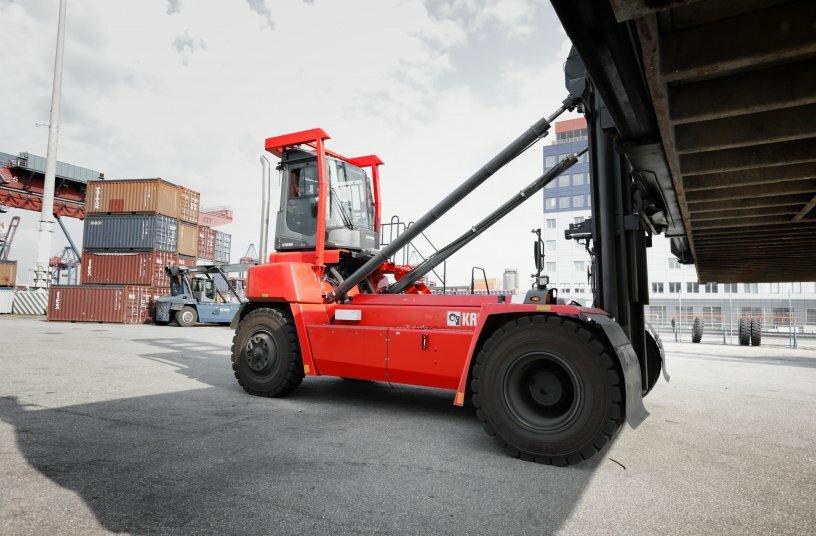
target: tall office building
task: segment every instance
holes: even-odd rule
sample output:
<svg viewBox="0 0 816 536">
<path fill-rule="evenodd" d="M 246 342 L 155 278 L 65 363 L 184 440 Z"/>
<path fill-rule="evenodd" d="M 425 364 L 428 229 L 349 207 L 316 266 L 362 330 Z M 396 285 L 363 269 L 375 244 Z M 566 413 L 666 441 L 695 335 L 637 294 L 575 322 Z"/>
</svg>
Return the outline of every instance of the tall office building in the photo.
<svg viewBox="0 0 816 536">
<path fill-rule="evenodd" d="M 732 322 L 735 330 L 740 315 L 762 316 L 766 330 L 787 331 L 791 318 L 800 331 L 816 333 L 816 282 L 723 284 L 715 282 L 698 283 L 694 265 L 683 265 L 671 254 L 669 242 L 664 236 L 653 236 L 653 246 L 646 251 L 650 290 L 650 305 L 646 311 L 651 322 L 665 324 L 682 319 L 687 323 L 699 316 L 711 329 L 718 330 Z M 565 238 L 564 233 L 569 225 L 591 217 L 591 188 L 588 156 L 584 155 L 580 161 L 544 189 L 544 210 L 542 237 L 545 243 L 545 273 L 550 276 L 551 286 L 559 290 L 560 297 L 590 306 L 593 297 L 587 277 L 590 261 L 584 246 Z M 578 152 L 587 146 L 587 128 L 585 118 L 555 122 L 555 141 L 543 148 L 544 169 L 552 168 L 565 154 Z"/>
</svg>

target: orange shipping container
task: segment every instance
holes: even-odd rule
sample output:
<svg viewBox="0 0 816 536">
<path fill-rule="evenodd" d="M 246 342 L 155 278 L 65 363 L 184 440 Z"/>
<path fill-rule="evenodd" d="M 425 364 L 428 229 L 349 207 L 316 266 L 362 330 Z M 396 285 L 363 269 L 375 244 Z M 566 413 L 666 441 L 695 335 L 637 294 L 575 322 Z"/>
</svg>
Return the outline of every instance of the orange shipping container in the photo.
<svg viewBox="0 0 816 536">
<path fill-rule="evenodd" d="M 199 239 L 198 226 L 186 223 L 179 223 L 178 225 L 177 252 L 182 255 L 190 256 L 194 257 L 198 255 L 198 245 Z"/>
<path fill-rule="evenodd" d="M 86 200 L 86 214 L 113 213 L 157 213 L 174 218 L 178 218 L 181 194 L 180 187 L 158 178 L 152 179 L 112 180 L 88 181 Z"/>
<path fill-rule="evenodd" d="M 16 277 L 17 261 L 0 261 L 0 287 L 14 287 L 16 284 Z"/>
<path fill-rule="evenodd" d="M 179 192 L 179 200 L 178 219 L 190 223 L 197 225 L 198 223 L 200 204 L 200 193 L 181 186 Z"/>
</svg>

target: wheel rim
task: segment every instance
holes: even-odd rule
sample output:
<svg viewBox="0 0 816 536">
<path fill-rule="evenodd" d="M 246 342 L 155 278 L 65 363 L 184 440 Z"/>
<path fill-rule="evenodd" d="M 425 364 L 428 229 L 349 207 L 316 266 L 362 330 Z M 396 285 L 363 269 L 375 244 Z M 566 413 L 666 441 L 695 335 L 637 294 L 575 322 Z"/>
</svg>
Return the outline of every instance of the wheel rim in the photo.
<svg viewBox="0 0 816 536">
<path fill-rule="evenodd" d="M 245 354 L 247 363 L 250 369 L 257 373 L 263 373 L 269 371 L 276 364 L 278 357 L 278 350 L 276 342 L 269 332 L 264 331 L 254 332 L 245 345 Z"/>
<path fill-rule="evenodd" d="M 192 323 L 193 321 L 193 313 L 190 311 L 183 311 L 182 314 L 182 319 L 184 323 Z"/>
<path fill-rule="evenodd" d="M 502 385 L 505 402 L 512 416 L 522 425 L 534 431 L 556 431 L 568 425 L 576 416 L 581 406 L 583 386 L 573 367 L 560 357 L 549 353 L 533 352 L 518 357 L 507 369 L 503 379 Z"/>
</svg>

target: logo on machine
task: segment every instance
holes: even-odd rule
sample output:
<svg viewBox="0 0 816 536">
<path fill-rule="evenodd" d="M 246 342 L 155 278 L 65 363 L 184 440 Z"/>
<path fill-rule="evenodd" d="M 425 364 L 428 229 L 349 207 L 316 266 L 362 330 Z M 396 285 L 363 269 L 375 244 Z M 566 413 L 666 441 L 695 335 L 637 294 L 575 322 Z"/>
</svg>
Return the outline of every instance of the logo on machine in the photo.
<svg viewBox="0 0 816 536">
<path fill-rule="evenodd" d="M 478 321 L 478 313 L 472 312 L 448 311 L 447 314 L 447 326 L 462 326 L 475 327 Z"/>
</svg>

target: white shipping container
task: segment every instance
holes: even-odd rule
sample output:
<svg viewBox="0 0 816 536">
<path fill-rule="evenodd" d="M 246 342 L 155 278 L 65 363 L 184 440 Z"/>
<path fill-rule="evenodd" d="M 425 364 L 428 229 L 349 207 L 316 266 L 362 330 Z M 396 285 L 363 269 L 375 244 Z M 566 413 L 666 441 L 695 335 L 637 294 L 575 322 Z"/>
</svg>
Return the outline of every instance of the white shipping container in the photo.
<svg viewBox="0 0 816 536">
<path fill-rule="evenodd" d="M 0 288 L 0 314 L 11 314 L 15 293 L 14 289 L 8 288 Z"/>
</svg>

